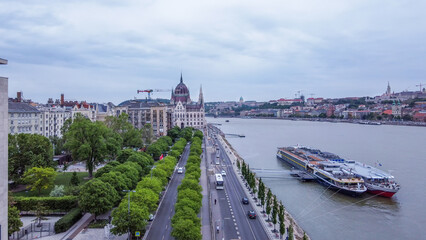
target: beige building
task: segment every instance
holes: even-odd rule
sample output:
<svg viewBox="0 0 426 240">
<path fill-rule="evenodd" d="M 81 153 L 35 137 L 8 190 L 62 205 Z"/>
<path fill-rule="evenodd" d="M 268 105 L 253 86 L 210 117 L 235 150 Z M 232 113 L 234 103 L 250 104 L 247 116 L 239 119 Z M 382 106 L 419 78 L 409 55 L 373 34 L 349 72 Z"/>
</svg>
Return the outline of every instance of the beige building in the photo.
<svg viewBox="0 0 426 240">
<path fill-rule="evenodd" d="M 80 104 L 76 104 L 72 109 L 72 119 L 74 119 L 77 114 L 80 114 L 86 117 L 93 122 L 94 122 L 97 120 L 97 116 L 95 107 L 85 102 L 81 102 Z"/>
<path fill-rule="evenodd" d="M 118 116 L 122 113 L 127 113 L 129 116 L 129 120 L 135 128 L 142 129 L 144 125 L 148 123 L 152 125 L 153 131 L 155 135 L 160 136 L 166 135 L 169 128 L 169 115 L 168 109 L 166 104 L 152 100 L 131 100 L 123 103 L 118 106 L 114 108 L 115 116 Z"/>
<path fill-rule="evenodd" d="M 0 77 L 0 239 L 8 240 L 8 174 L 8 133 L 9 129 L 8 118 L 8 79 L 4 77 Z M 7 64 L 7 60 L 0 58 L 0 65 Z"/>
</svg>

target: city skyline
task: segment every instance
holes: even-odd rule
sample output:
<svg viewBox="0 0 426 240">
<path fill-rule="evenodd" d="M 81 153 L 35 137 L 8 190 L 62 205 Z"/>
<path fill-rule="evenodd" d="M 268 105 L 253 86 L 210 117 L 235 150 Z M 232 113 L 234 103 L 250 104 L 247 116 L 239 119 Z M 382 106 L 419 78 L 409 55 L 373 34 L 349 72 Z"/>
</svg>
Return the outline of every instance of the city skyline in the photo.
<svg viewBox="0 0 426 240">
<path fill-rule="evenodd" d="M 147 95 L 136 95 L 137 89 L 170 89 L 176 87 L 182 71 L 184 82 L 192 92 L 197 92 L 202 84 L 206 102 L 225 100 L 237 101 L 241 95 L 246 100 L 265 101 L 282 98 L 292 98 L 300 89 L 307 99 L 312 96 L 328 98 L 374 96 L 384 93 L 389 81 L 393 91 L 418 90 L 417 84 L 425 82 L 424 78 L 426 71 L 423 67 L 426 57 L 426 28 L 419 23 L 426 20 L 422 10 L 426 7 L 424 2 L 390 1 L 385 5 L 377 1 L 338 2 L 334 1 L 326 3 L 311 1 L 296 3 L 271 2 L 267 5 L 235 1 L 211 4 L 194 1 L 140 3 L 136 1 L 125 2 L 112 1 L 73 1 L 65 3 L 49 3 L 42 1 L 21 2 L 7 1 L 0 3 L 2 19 L 0 51 L 3 57 L 9 60 L 9 66 L 3 69 L 1 74 L 9 77 L 9 97 L 15 97 L 16 91 L 24 91 L 24 96 L 42 104 L 49 98 L 58 98 L 62 92 L 71 100 L 86 100 L 90 102 L 112 102 L 116 104 L 135 97 L 143 98 Z M 153 93 L 153 98 L 170 98 L 170 93 Z"/>
</svg>

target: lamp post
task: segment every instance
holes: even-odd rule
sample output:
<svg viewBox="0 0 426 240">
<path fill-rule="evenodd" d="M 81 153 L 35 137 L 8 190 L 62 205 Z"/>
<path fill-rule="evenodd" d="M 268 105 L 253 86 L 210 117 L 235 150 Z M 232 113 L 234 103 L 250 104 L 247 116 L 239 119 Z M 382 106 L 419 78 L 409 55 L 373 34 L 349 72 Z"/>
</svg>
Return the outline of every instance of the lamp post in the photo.
<svg viewBox="0 0 426 240">
<path fill-rule="evenodd" d="M 121 190 L 124 192 L 128 192 L 128 239 L 130 240 L 130 192 L 137 192 L 134 190 Z"/>
</svg>

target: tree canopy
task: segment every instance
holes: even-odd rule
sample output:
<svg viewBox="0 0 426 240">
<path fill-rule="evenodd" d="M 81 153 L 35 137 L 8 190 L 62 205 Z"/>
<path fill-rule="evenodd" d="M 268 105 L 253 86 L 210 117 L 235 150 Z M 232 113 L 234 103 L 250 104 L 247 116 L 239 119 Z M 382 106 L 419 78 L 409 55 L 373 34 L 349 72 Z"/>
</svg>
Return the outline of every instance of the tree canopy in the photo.
<svg viewBox="0 0 426 240">
<path fill-rule="evenodd" d="M 9 177 L 15 181 L 19 181 L 27 168 L 36 167 L 54 167 L 53 156 L 53 151 L 52 146 L 48 138 L 41 135 L 35 134 L 28 134 L 20 133 L 22 134 L 13 135 L 9 134 L 8 136 L 9 172 Z"/>
<path fill-rule="evenodd" d="M 111 116 L 106 117 L 106 121 L 105 122 L 106 126 L 113 130 L 115 133 L 119 134 L 123 141 L 123 147 L 139 148 L 143 145 L 141 132 L 137 129 L 129 122 L 129 118 L 128 114 L 124 113 L 122 113 L 119 117 Z"/>
<path fill-rule="evenodd" d="M 47 189 L 53 185 L 55 178 L 57 174 L 55 170 L 53 168 L 47 167 L 49 168 L 34 167 L 25 172 L 25 173 L 23 177 L 23 181 L 28 184 L 29 184 L 28 188 L 30 188 L 32 192 L 33 191 L 37 191 L 39 196 L 42 189 Z"/>
<path fill-rule="evenodd" d="M 99 179 L 95 178 L 84 184 L 81 188 L 79 195 L 79 205 L 81 209 L 85 212 L 89 212 L 96 215 L 102 214 L 112 208 L 119 198 L 117 191 L 108 183 L 103 182 Z"/>
<path fill-rule="evenodd" d="M 98 164 L 104 161 L 105 157 L 112 157 L 117 154 L 121 147 L 121 137 L 110 129 L 100 122 L 92 122 L 88 119 L 78 114 L 66 133 L 66 142 L 64 146 L 65 148 L 70 150 L 75 160 L 86 161 L 86 166 L 89 173 L 89 177 L 92 177 L 94 167 Z"/>
</svg>

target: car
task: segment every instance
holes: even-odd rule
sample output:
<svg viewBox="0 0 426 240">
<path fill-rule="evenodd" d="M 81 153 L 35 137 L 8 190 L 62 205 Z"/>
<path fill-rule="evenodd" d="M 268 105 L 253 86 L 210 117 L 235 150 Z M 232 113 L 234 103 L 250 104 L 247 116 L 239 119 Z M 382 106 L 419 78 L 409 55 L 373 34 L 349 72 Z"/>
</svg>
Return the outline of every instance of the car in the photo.
<svg viewBox="0 0 426 240">
<path fill-rule="evenodd" d="M 183 168 L 181 167 L 179 167 L 177 172 L 179 173 L 177 174 L 182 174 L 183 172 Z"/>
<path fill-rule="evenodd" d="M 151 214 L 150 213 L 148 221 L 153 221 L 154 220 L 154 216 L 155 215 Z"/>
<path fill-rule="evenodd" d="M 251 219 L 256 219 L 256 215 L 254 211 L 255 210 L 249 210 L 247 215 L 249 215 L 247 216 Z"/>
<path fill-rule="evenodd" d="M 245 204 L 249 204 L 248 198 L 244 197 L 242 199 L 242 203 Z"/>
<path fill-rule="evenodd" d="M 221 173 L 222 176 L 226 176 L 226 174 L 225 170 L 222 170 Z"/>
</svg>

